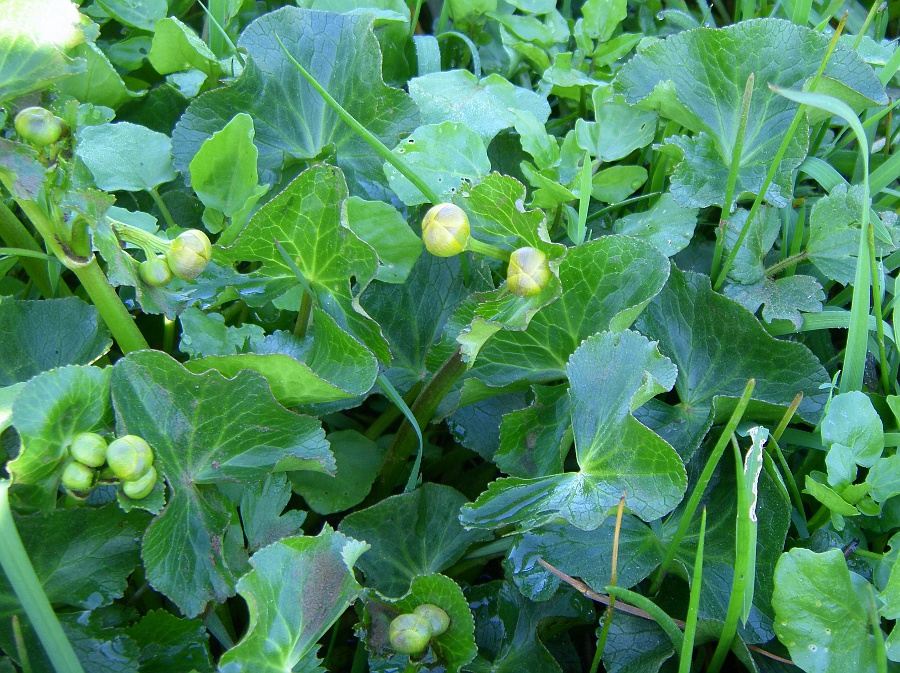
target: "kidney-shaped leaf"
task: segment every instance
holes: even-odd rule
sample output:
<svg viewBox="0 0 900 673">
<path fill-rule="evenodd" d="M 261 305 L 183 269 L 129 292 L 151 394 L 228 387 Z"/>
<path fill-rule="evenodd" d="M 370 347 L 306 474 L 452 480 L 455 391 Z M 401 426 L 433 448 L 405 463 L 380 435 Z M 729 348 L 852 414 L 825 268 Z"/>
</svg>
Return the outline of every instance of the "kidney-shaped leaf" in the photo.
<svg viewBox="0 0 900 673">
<path fill-rule="evenodd" d="M 151 190 L 159 185 L 173 180 L 176 176 L 172 161 L 172 142 L 166 135 L 129 122 L 119 122 L 114 124 L 104 124 L 84 127 L 77 136 L 76 153 L 92 173 L 97 187 L 106 191 L 126 190 L 131 191 Z"/>
<path fill-rule="evenodd" d="M 507 478 L 496 481 L 474 503 L 463 508 L 461 519 L 466 526 L 487 528 L 515 524 L 522 528 L 530 528 L 561 517 L 585 531 L 597 528 L 607 516 L 607 509 L 618 503 L 624 491 L 627 505 L 635 514 L 648 521 L 666 514 L 681 501 L 687 482 L 684 466 L 673 448 L 661 438 L 636 420 L 630 413 L 656 394 L 672 389 L 678 369 L 659 353 L 655 343 L 632 331 L 618 333 L 605 332 L 586 339 L 569 360 L 567 371 L 571 386 L 572 422 L 579 472 L 558 474 L 536 479 Z"/>
<path fill-rule="evenodd" d="M 220 673 L 281 673 L 289 671 L 315 647 L 318 640 L 359 595 L 362 589 L 354 577 L 353 566 L 369 545 L 334 531 L 326 524 L 319 536 L 286 538 L 259 551 L 250 559 L 254 569 L 238 581 L 237 590 L 247 601 L 250 613 L 248 629 L 243 639 L 223 655 L 219 664 Z"/>
<path fill-rule="evenodd" d="M 167 507 L 151 524 L 144 539 L 142 553 L 150 584 L 173 600 L 187 616 L 197 616 L 209 599 L 222 600 L 233 593 L 235 577 L 223 538 L 237 517 L 235 509 L 214 484 L 230 482 L 258 482 L 274 469 L 334 470 L 334 461 L 317 420 L 290 412 L 276 403 L 263 376 L 246 370 L 227 380 L 215 371 L 195 376 L 163 352 L 139 351 L 118 362 L 113 371 L 111 382 L 119 435 L 134 434 L 143 437 L 153 448 L 158 472 L 167 479 L 171 492 Z"/>
<path fill-rule="evenodd" d="M 751 72 L 756 77 L 739 164 L 735 195 L 758 193 L 768 169 L 792 121 L 797 105 L 773 93 L 768 87 L 801 88 L 814 74 L 824 58 L 830 40 L 826 35 L 781 19 L 758 19 L 715 30 L 704 28 L 682 32 L 652 45 L 629 61 L 618 74 L 617 85 L 631 104 L 640 101 L 697 134 L 666 139 L 681 148 L 685 157 L 673 176 L 671 192 L 681 206 L 702 207 L 722 203 L 737 139 L 742 97 Z M 849 46 L 839 43 L 825 68 L 824 76 L 845 84 L 870 105 L 887 103 L 884 90 L 870 67 Z M 791 196 L 791 172 L 805 157 L 807 129 L 804 122 L 790 145 L 765 196 L 774 206 L 783 207 Z"/>
<path fill-rule="evenodd" d="M 275 36 L 279 37 L 287 50 L 348 112 L 390 148 L 397 144 L 401 136 L 418 126 L 418 110 L 408 94 L 386 86 L 380 76 L 382 55 L 372 28 L 371 14 L 341 14 L 286 7 L 260 17 L 246 28 L 237 43 L 249 53 L 248 65 L 234 85 L 204 94 L 191 104 L 175 128 L 176 164 L 183 172 L 205 139 L 221 129 L 239 112 L 249 113 L 254 121 L 261 179 L 274 184 L 286 161 L 307 161 L 320 156 L 326 148 L 333 145 L 338 165 L 345 171 L 357 196 L 389 201 L 381 157 L 336 115 L 284 54 Z"/>
</svg>

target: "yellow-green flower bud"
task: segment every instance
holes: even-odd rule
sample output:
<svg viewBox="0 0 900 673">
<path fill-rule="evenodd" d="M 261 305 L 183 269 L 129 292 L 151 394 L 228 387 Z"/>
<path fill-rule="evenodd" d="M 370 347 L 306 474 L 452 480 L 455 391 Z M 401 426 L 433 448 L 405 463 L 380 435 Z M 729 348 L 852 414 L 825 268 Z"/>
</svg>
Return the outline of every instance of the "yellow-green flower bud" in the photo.
<svg viewBox="0 0 900 673">
<path fill-rule="evenodd" d="M 161 287 L 166 285 L 173 279 L 173 274 L 164 256 L 158 256 L 149 259 L 141 263 L 139 267 L 139 274 L 144 282 L 153 287 Z"/>
<path fill-rule="evenodd" d="M 70 446 L 70 454 L 75 460 L 84 465 L 95 468 L 102 466 L 106 460 L 107 443 L 105 439 L 98 434 L 89 432 L 77 435 L 73 440 Z"/>
<path fill-rule="evenodd" d="M 157 481 L 157 473 L 154 467 L 151 466 L 143 476 L 134 480 L 126 480 L 122 482 L 122 488 L 125 495 L 134 500 L 138 500 L 146 498 L 152 491 Z"/>
<path fill-rule="evenodd" d="M 107 462 L 112 473 L 119 479 L 133 481 L 139 479 L 147 473 L 153 464 L 154 458 L 150 445 L 140 437 L 132 435 L 127 435 L 112 442 L 107 449 Z"/>
<path fill-rule="evenodd" d="M 95 477 L 95 473 L 93 469 L 77 461 L 71 461 L 66 466 L 63 471 L 61 479 L 63 485 L 68 489 L 78 492 L 83 492 L 90 491 L 94 485 Z"/>
<path fill-rule="evenodd" d="M 206 235 L 201 231 L 192 229 L 182 233 L 171 242 L 166 258 L 169 267 L 174 275 L 183 280 L 192 280 L 201 274 L 211 259 L 212 253 L 211 243 Z"/>
<path fill-rule="evenodd" d="M 511 255 L 507 275 L 508 287 L 517 296 L 525 298 L 539 294 L 547 285 L 551 275 L 546 255 L 542 252 L 532 247 L 525 247 L 515 250 Z"/>
<path fill-rule="evenodd" d="M 426 649 L 432 635 L 429 621 L 415 614 L 401 614 L 392 621 L 389 628 L 389 636 L 391 644 L 394 650 L 401 654 L 418 655 Z"/>
<path fill-rule="evenodd" d="M 41 107 L 30 107 L 24 109 L 17 114 L 14 121 L 14 125 L 17 132 L 25 141 L 36 147 L 42 147 L 56 142 L 61 136 L 65 128 L 64 122 L 48 110 Z"/>
<path fill-rule="evenodd" d="M 432 636 L 438 636 L 446 632 L 450 624 L 450 618 L 446 611 L 436 605 L 430 604 L 422 604 L 414 609 L 413 614 L 417 615 L 428 621 L 431 630 Z"/>
<path fill-rule="evenodd" d="M 426 249 L 432 254 L 439 257 L 450 257 L 458 255 L 465 250 L 470 234 L 470 226 L 468 216 L 460 207 L 452 203 L 443 203 L 435 206 L 428 210 L 422 222 L 422 236 Z"/>
</svg>

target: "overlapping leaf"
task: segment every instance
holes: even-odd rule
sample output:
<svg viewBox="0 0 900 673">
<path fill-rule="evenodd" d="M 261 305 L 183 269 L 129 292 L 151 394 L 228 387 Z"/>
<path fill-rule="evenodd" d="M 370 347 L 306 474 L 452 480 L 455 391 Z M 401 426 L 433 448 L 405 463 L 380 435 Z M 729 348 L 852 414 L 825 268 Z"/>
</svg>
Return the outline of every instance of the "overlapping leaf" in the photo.
<svg viewBox="0 0 900 673">
<path fill-rule="evenodd" d="M 275 183 L 285 164 L 314 160 L 333 146 L 337 163 L 347 175 L 353 193 L 366 199 L 390 200 L 380 156 L 338 117 L 287 58 L 278 43 L 278 36 L 290 54 L 351 114 L 390 148 L 396 145 L 402 135 L 418 127 L 418 110 L 408 94 L 385 85 L 381 78 L 381 51 L 372 30 L 371 14 L 340 14 L 287 7 L 261 16 L 243 31 L 237 46 L 247 50 L 250 59 L 235 85 L 206 93 L 191 104 L 174 131 L 176 165 L 183 172 L 205 139 L 223 128 L 239 111 L 252 115 L 256 131 L 254 141 L 259 150 L 260 176 L 264 182 Z"/>
<path fill-rule="evenodd" d="M 630 413 L 656 394 L 671 389 L 675 382 L 677 368 L 658 352 L 655 343 L 632 331 L 626 330 L 619 333 L 605 332 L 586 339 L 569 360 L 567 372 L 571 387 L 572 422 L 579 472 L 558 474 L 536 479 L 507 478 L 496 481 L 474 503 L 463 508 L 461 519 L 466 526 L 491 528 L 513 524 L 527 530 L 561 517 L 583 531 L 597 528 L 625 491 L 627 507 L 647 521 L 660 517 L 673 509 L 681 499 L 686 486 L 684 466 L 671 446 L 636 420 Z"/>
<path fill-rule="evenodd" d="M 758 18 L 717 30 L 699 29 L 682 32 L 652 45 L 629 61 L 618 74 L 617 85 L 628 101 L 658 110 L 661 115 L 677 122 L 697 135 L 667 138 L 685 156 L 672 177 L 671 192 L 681 206 L 702 207 L 722 203 L 737 141 L 742 96 L 750 74 L 755 75 L 750 111 L 739 161 L 735 196 L 757 193 L 793 118 L 797 105 L 770 91 L 769 85 L 799 89 L 815 74 L 826 53 L 829 37 L 788 21 Z M 861 96 L 870 105 L 886 103 L 885 91 L 869 66 L 851 48 L 839 43 L 825 68 L 824 77 L 836 80 Z M 774 180 L 764 197 L 779 208 L 787 204 L 791 194 L 790 175 L 806 154 L 808 129 L 803 122 L 780 164 Z"/>
<path fill-rule="evenodd" d="M 149 583 L 173 600 L 188 617 L 197 615 L 209 600 L 223 600 L 234 593 L 234 584 L 246 558 L 241 545 L 226 535 L 231 527 L 238 524 L 236 509 L 214 485 L 218 483 L 259 481 L 274 469 L 334 470 L 334 462 L 317 420 L 291 413 L 276 403 L 264 378 L 247 370 L 228 380 L 215 372 L 194 376 L 163 352 L 141 351 L 121 360 L 114 369 L 111 383 L 119 433 L 140 435 L 153 447 L 158 471 L 171 488 L 167 507 L 151 524 L 144 539 L 142 553 Z M 223 414 L 228 409 L 241 409 L 241 414 Z"/>
</svg>

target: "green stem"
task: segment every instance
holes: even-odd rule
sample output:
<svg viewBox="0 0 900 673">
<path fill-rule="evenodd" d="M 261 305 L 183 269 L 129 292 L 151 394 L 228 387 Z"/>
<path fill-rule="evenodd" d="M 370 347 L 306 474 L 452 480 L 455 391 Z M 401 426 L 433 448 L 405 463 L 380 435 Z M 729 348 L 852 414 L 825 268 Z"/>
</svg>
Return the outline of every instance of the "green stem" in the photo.
<svg viewBox="0 0 900 673">
<path fill-rule="evenodd" d="M 650 594 L 656 594 L 679 548 L 681 541 L 685 535 L 707 486 L 730 439 L 740 421 L 749 402 L 755 386 L 755 379 L 749 379 L 744 391 L 716 444 L 685 507 L 675 533 L 670 543 L 651 587 Z"/>
<path fill-rule="evenodd" d="M 0 481 L 0 554 L 0 565 L 6 575 L 13 590 L 45 649 L 46 653 L 57 673 L 85 673 L 55 614 L 27 555 L 13 520 L 8 498 L 9 481 Z"/>
<path fill-rule="evenodd" d="M 708 673 L 718 673 L 728 654 L 737 631 L 737 626 L 745 600 L 748 582 L 753 582 L 754 578 L 750 577 L 749 548 L 750 532 L 747 528 L 750 524 L 749 515 L 749 502 L 747 488 L 741 483 L 743 479 L 742 458 L 736 439 L 732 435 L 737 485 L 737 516 L 735 548 L 735 562 L 730 596 L 723 627 L 711 662 L 708 668 Z"/>
<path fill-rule="evenodd" d="M 776 154 L 771 163 L 764 180 L 751 207 L 750 211 L 732 250 L 725 262 L 721 271 L 714 282 L 714 290 L 719 291 L 739 252 L 760 207 L 767 191 L 772 182 L 790 143 L 801 123 L 806 117 L 806 105 L 800 104 Z M 809 91 L 814 91 L 837 44 L 845 22 L 846 16 L 841 22 L 832 37 L 823 60 L 810 84 Z"/>
<path fill-rule="evenodd" d="M 822 505 L 808 521 L 808 529 L 810 534 L 824 525 L 831 519 L 831 511 L 826 506 Z"/>
<path fill-rule="evenodd" d="M 786 258 L 772 265 L 765 270 L 765 275 L 770 278 L 790 267 L 808 259 L 808 253 L 804 251 Z"/>
<path fill-rule="evenodd" d="M 157 189 L 155 187 L 147 191 L 160 211 L 167 226 L 167 229 L 172 228 L 170 229 L 178 228 L 169 210 L 160 195 Z"/>
<path fill-rule="evenodd" d="M 402 411 L 396 404 L 391 404 L 382 414 L 375 419 L 365 431 L 364 436 L 373 441 L 382 436 L 392 424 L 404 415 Z M 412 404 L 422 388 L 422 383 L 418 382 L 403 397 L 407 404 Z"/>
<path fill-rule="evenodd" d="M 167 317 L 163 315 L 163 350 L 167 353 L 172 354 L 174 350 L 175 336 L 175 321 L 171 320 Z"/>
<path fill-rule="evenodd" d="M 150 347 L 101 269 L 95 257 L 85 260 L 73 258 L 65 251 L 56 235 L 54 226 L 47 218 L 43 211 L 34 201 L 16 201 L 42 236 L 47 246 L 66 267 L 73 271 L 97 309 L 124 354 Z"/>
<path fill-rule="evenodd" d="M 0 200 L 0 238 L 12 247 L 28 250 L 37 253 L 43 252 L 28 230 L 6 205 Z M 34 282 L 44 297 L 53 298 L 58 294 L 62 296 L 71 296 L 71 291 L 61 277 L 55 287 L 50 278 L 46 265 L 34 260 L 20 257 L 20 263 L 28 275 Z"/>
<path fill-rule="evenodd" d="M 608 585 L 605 590 L 610 597 L 615 598 L 642 610 L 649 614 L 670 638 L 676 652 L 681 652 L 683 644 L 683 634 L 673 618 L 668 615 L 663 609 L 641 594 L 622 588 Z"/>
<path fill-rule="evenodd" d="M 465 250 L 484 255 L 496 259 L 507 262 L 510 260 L 510 252 L 497 246 L 480 241 L 470 236 L 466 245 Z"/>
<path fill-rule="evenodd" d="M 689 605 L 685 623 L 683 644 L 680 654 L 679 673 L 690 673 L 699 609 L 702 580 L 702 569 L 704 552 L 707 514 L 705 506 L 701 513 L 700 529 L 694 567 L 693 577 L 690 589 Z"/>
<path fill-rule="evenodd" d="M 410 22 L 409 39 L 413 39 L 412 38 L 415 33 L 415 30 L 418 24 L 421 8 L 424 0 L 416 0 L 415 5 L 412 12 L 412 16 Z"/>
<path fill-rule="evenodd" d="M 873 307 L 876 320 L 876 342 L 879 350 L 880 370 L 883 391 L 885 395 L 891 394 L 890 383 L 888 378 L 889 372 L 885 346 L 884 335 L 882 301 L 879 267 L 876 255 L 873 226 L 870 221 L 868 228 L 868 249 L 869 253 L 872 283 Z"/>
<path fill-rule="evenodd" d="M 391 150 L 341 106 L 295 58 L 291 55 L 283 44 L 279 36 L 274 35 L 286 56 L 301 74 L 345 123 L 349 126 L 374 150 L 387 162 L 406 178 L 433 204 L 441 203 L 441 199 L 431 187 L 398 156 L 391 152 Z"/>
<path fill-rule="evenodd" d="M 301 301 L 297 318 L 293 332 L 296 337 L 303 339 L 306 335 L 310 318 L 312 306 L 312 299 L 309 293 L 304 290 L 302 293 Z"/>
<path fill-rule="evenodd" d="M 112 219 L 108 219 L 111 225 L 118 238 L 125 242 L 131 243 L 140 247 L 148 254 L 148 259 L 151 259 L 150 253 L 164 254 L 169 250 L 171 243 L 143 229 Z"/>
<path fill-rule="evenodd" d="M 462 357 L 461 349 L 457 349 L 445 362 L 421 392 L 411 407 L 412 412 L 420 425 L 423 429 L 432 419 L 440 403 L 449 392 L 458 379 L 468 368 Z M 380 501 L 390 492 L 403 472 L 407 461 L 418 443 L 418 436 L 410 423 L 404 420 L 397 432 L 380 469 L 376 485 L 367 501 L 372 502 Z"/>
<path fill-rule="evenodd" d="M 54 257 L 45 253 L 19 248 L 14 248 L 0 247 L 0 256 L 9 257 L 14 257 L 34 259 L 57 262 L 59 261 Z"/>
<path fill-rule="evenodd" d="M 777 441 L 774 436 L 770 436 L 769 442 L 767 444 L 767 449 L 776 456 L 781 470 L 784 481 L 786 482 L 791 501 L 793 505 L 805 522 L 806 520 L 804 508 L 800 492 L 797 485 L 792 472 L 789 467 Z"/>
<path fill-rule="evenodd" d="M 718 274 L 721 257 L 725 246 L 727 219 L 731 214 L 736 186 L 742 155 L 744 138 L 748 122 L 755 78 L 754 72 L 749 74 L 742 98 L 738 128 L 732 153 L 726 187 L 726 191 L 716 239 L 716 245 L 713 258 L 711 276 L 715 278 Z"/>
</svg>

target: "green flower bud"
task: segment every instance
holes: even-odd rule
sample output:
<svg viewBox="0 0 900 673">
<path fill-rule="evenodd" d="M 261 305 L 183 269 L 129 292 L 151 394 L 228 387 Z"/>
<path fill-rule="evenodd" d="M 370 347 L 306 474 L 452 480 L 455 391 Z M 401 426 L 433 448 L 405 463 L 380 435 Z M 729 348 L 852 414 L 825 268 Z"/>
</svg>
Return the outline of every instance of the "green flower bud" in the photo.
<svg viewBox="0 0 900 673">
<path fill-rule="evenodd" d="M 132 435 L 127 435 L 112 442 L 107 449 L 107 462 L 112 473 L 120 479 L 133 481 L 139 479 L 147 473 L 153 464 L 154 458 L 150 445 L 140 437 Z"/>
<path fill-rule="evenodd" d="M 417 615 L 428 621 L 431 630 L 432 636 L 438 636 L 446 632 L 449 627 L 450 622 L 450 618 L 446 611 L 436 605 L 430 604 L 422 604 L 414 609 L 413 614 Z"/>
<path fill-rule="evenodd" d="M 141 263 L 139 267 L 139 274 L 144 282 L 153 287 L 162 287 L 168 284 L 173 278 L 173 274 L 164 256 L 157 256 Z"/>
<path fill-rule="evenodd" d="M 458 255 L 465 250 L 470 234 L 470 227 L 469 220 L 465 212 L 457 205 L 450 203 L 443 203 L 435 206 L 428 210 L 422 222 L 422 236 L 426 249 L 432 254 L 439 257 L 450 257 Z"/>
<path fill-rule="evenodd" d="M 95 473 L 93 469 L 77 461 L 71 461 L 66 466 L 63 471 L 61 479 L 63 485 L 68 489 L 78 492 L 90 491 L 94 485 Z"/>
<path fill-rule="evenodd" d="M 511 254 L 507 275 L 508 287 L 517 296 L 525 298 L 539 294 L 546 286 L 551 276 L 551 272 L 548 264 L 546 254 L 532 247 L 524 247 L 516 250 Z"/>
<path fill-rule="evenodd" d="M 56 142 L 61 136 L 65 127 L 64 122 L 48 110 L 41 107 L 30 107 L 22 110 L 16 115 L 14 123 L 17 133 L 27 142 L 36 147 L 42 147 Z"/>
<path fill-rule="evenodd" d="M 84 465 L 95 468 L 102 466 L 106 461 L 107 444 L 105 439 L 98 434 L 89 432 L 77 435 L 73 440 L 70 446 L 70 454 L 75 460 Z"/>
<path fill-rule="evenodd" d="M 169 267 L 174 275 L 183 280 L 192 280 L 201 274 L 211 259 L 212 253 L 211 244 L 207 236 L 201 231 L 192 229 L 184 232 L 171 242 L 166 258 Z"/>
<path fill-rule="evenodd" d="M 122 489 L 125 495 L 134 500 L 138 500 L 146 498 L 152 491 L 157 481 L 157 473 L 154 467 L 151 466 L 143 476 L 134 480 L 126 480 L 122 482 Z"/>
<path fill-rule="evenodd" d="M 402 654 L 415 655 L 419 654 L 425 650 L 432 635 L 429 621 L 415 614 L 401 614 L 392 621 L 389 628 L 389 634 L 391 645 L 395 651 Z"/>
</svg>

